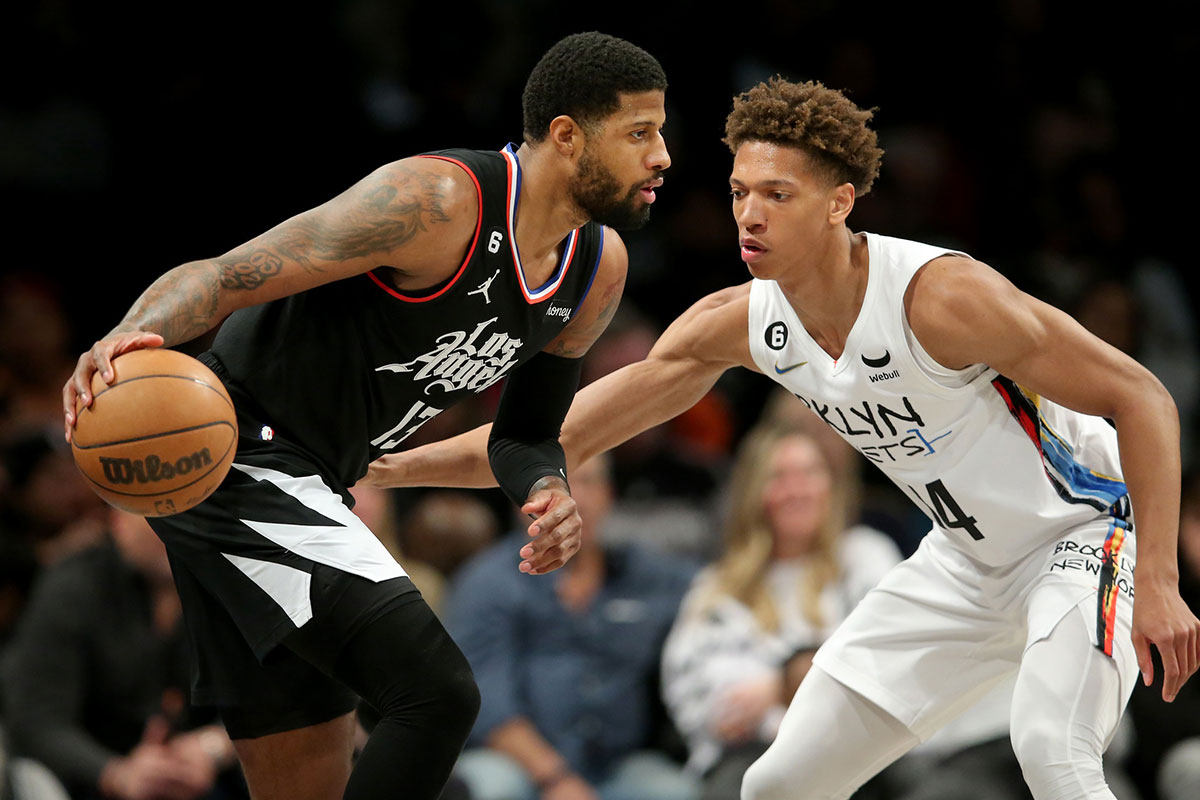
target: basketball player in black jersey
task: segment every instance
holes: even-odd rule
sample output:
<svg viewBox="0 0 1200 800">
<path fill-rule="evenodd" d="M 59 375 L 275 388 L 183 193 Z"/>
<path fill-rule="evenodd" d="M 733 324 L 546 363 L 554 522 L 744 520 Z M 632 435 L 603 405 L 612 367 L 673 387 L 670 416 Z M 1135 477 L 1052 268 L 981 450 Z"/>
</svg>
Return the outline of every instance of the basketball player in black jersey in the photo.
<svg viewBox="0 0 1200 800">
<path fill-rule="evenodd" d="M 223 323 L 203 361 L 223 379 L 236 405 L 240 431 L 237 457 L 227 479 L 211 498 L 190 511 L 152 521 L 169 551 L 197 661 L 192 701 L 220 707 L 256 800 L 438 796 L 474 720 L 479 698 L 469 667 L 394 560 L 350 511 L 348 489 L 378 456 L 395 451 L 414 430 L 456 400 L 507 379 L 489 451 L 498 482 L 534 521 L 518 569 L 538 575 L 560 567 L 579 547 L 579 518 L 569 492 L 558 431 L 578 382 L 580 358 L 611 319 L 623 287 L 628 258 L 620 238 L 604 225 L 635 227 L 645 221 L 669 159 L 663 140 L 665 75 L 654 57 L 623 40 L 591 32 L 565 38 L 548 51 L 531 74 L 524 93 L 524 143 L 500 152 L 445 150 L 387 164 L 326 204 L 300 214 L 220 257 L 181 264 L 151 284 L 116 328 L 81 356 L 63 395 L 67 439 L 96 372 L 112 381 L 112 359 L 138 348 L 180 345 Z M 351 773 L 350 758 L 356 694 L 382 716 Z M 131 765 L 116 761 L 105 772 L 110 787 L 129 780 Z"/>
</svg>

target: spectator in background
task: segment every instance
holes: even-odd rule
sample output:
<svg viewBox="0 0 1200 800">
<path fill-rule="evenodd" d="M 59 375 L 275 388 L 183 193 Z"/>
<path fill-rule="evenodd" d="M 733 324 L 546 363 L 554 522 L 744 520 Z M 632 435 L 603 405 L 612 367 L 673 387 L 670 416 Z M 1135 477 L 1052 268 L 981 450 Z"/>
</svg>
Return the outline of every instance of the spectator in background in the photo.
<svg viewBox="0 0 1200 800">
<path fill-rule="evenodd" d="M 7 654 L 1 683 L 12 750 L 48 765 L 77 800 L 105 797 L 120 800 L 182 800 L 245 797 L 236 770 L 222 775 L 236 765 L 232 744 L 221 728 L 186 706 L 187 654 L 176 594 L 165 549 L 143 518 L 114 510 L 109 514 L 113 541 L 82 551 L 42 573 Z"/>
<path fill-rule="evenodd" d="M 430 565 L 444 578 L 451 578 L 459 568 L 474 555 L 490 545 L 497 539 L 499 526 L 495 515 L 485 502 L 469 492 L 446 490 L 435 490 L 427 493 L 417 501 L 405 516 L 405 521 L 398 532 L 397 543 L 408 559 L 415 559 Z"/>
<path fill-rule="evenodd" d="M 62 411 L 61 383 L 74 370 L 75 360 L 69 349 L 70 327 L 54 286 L 43 277 L 29 272 L 7 275 L 0 279 L 0 435 L 6 436 L 18 428 L 59 427 Z"/>
<path fill-rule="evenodd" d="M 56 429 L 36 427 L 24 427 L 11 431 L 0 446 L 0 466 L 7 489 L 0 503 L 0 535 L 6 538 L 12 547 L 22 550 L 42 568 L 50 566 L 66 556 L 103 541 L 105 504 L 88 487 Z"/>
<path fill-rule="evenodd" d="M 515 567 L 521 533 L 494 546 L 466 565 L 454 585 L 448 607 L 448 627 L 472 665 L 482 695 L 481 712 L 458 769 L 477 800 L 677 800 L 694 800 L 696 784 L 665 754 L 645 749 L 655 732 L 655 682 L 661 647 L 694 569 L 639 547 L 605 544 L 602 531 L 614 498 L 607 458 L 602 455 L 574 470 L 570 483 L 583 523 L 582 547 L 563 569 L 545 577 L 521 574 Z"/>
<path fill-rule="evenodd" d="M 37 566 L 28 548 L 0 529 L 0 658 L 1 660 L 28 598 L 29 592 L 37 571 Z"/>
<path fill-rule="evenodd" d="M 2 724 L 0 727 L 0 800 L 70 800 L 66 790 L 54 775 L 44 765 L 29 759 L 9 757 Z"/>
<path fill-rule="evenodd" d="M 705 776 L 705 800 L 737 800 L 744 771 L 770 745 L 793 693 L 810 666 L 813 653 L 863 596 L 901 557 L 894 543 L 883 534 L 863 526 L 846 529 L 847 512 L 839 485 L 817 440 L 796 426 L 760 426 L 744 438 L 732 472 L 732 494 L 725 534 L 725 551 L 718 561 L 696 577 L 667 642 L 663 659 L 663 687 L 667 705 L 690 750 L 689 767 Z"/>
</svg>

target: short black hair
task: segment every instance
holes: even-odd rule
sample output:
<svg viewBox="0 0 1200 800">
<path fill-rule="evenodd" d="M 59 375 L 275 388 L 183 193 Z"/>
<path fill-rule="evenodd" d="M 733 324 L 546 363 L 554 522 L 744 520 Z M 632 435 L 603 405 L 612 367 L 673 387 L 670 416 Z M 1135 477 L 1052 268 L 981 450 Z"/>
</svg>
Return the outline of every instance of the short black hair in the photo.
<svg viewBox="0 0 1200 800">
<path fill-rule="evenodd" d="M 568 35 L 550 48 L 539 61 L 528 78 L 522 97 L 524 134 L 527 141 L 540 142 L 548 135 L 550 122 L 559 115 L 569 115 L 587 129 L 619 109 L 619 93 L 633 93 L 667 89 L 666 76 L 659 62 L 646 51 L 623 39 L 597 32 Z"/>
</svg>

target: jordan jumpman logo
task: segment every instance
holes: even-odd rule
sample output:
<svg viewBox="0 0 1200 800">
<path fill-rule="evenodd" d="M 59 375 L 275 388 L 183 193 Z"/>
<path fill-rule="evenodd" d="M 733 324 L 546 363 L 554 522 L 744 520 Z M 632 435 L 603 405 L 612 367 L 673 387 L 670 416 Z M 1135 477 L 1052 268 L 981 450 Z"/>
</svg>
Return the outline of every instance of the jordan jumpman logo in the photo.
<svg viewBox="0 0 1200 800">
<path fill-rule="evenodd" d="M 494 274 L 481 284 L 474 290 L 468 292 L 468 295 L 478 294 L 482 294 L 485 300 L 485 304 L 490 304 L 489 290 L 492 283 L 498 275 L 500 270 L 498 268 Z"/>
</svg>

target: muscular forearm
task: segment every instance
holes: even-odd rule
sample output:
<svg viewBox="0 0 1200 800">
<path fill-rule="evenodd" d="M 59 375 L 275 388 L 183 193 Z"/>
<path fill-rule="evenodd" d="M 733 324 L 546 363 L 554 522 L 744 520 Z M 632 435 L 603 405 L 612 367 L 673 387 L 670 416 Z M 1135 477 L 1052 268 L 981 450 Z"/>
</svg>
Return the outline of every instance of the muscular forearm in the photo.
<svg viewBox="0 0 1200 800">
<path fill-rule="evenodd" d="M 625 367 L 586 387 L 578 393 L 564 423 L 561 440 L 570 466 L 581 463 L 626 441 L 639 433 L 673 418 L 694 405 L 712 388 L 725 367 L 686 359 L 651 359 Z"/>
<path fill-rule="evenodd" d="M 1133 504 L 1138 542 L 1138 580 L 1140 589 L 1145 583 L 1166 583 L 1174 587 L 1178 581 L 1177 552 L 1181 462 L 1179 445 L 1180 431 L 1177 409 L 1171 397 L 1158 381 L 1151 378 L 1136 399 L 1114 415 L 1124 478 Z"/>
<path fill-rule="evenodd" d="M 389 488 L 424 486 L 433 487 L 490 488 L 497 485 L 487 459 L 487 443 L 491 428 L 488 424 L 451 438 L 435 442 L 381 458 L 371 464 L 366 483 Z"/>
</svg>

